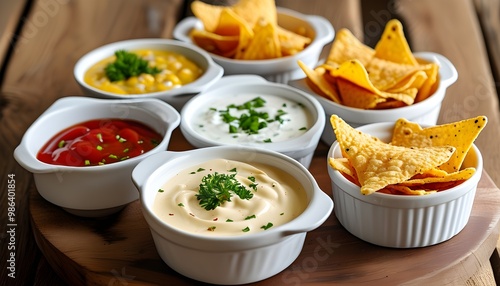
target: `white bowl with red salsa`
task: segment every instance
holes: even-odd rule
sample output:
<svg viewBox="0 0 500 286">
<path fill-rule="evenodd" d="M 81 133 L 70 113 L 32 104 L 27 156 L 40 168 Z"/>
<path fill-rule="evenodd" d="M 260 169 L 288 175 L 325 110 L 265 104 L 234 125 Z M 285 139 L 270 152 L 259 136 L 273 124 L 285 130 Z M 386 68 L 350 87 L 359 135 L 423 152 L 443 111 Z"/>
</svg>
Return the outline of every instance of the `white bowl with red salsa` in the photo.
<svg viewBox="0 0 500 286">
<path fill-rule="evenodd" d="M 158 99 L 132 99 L 119 101 L 108 99 L 95 99 L 83 97 L 67 97 L 58 100 L 43 113 L 26 131 L 19 146 L 14 150 L 14 157 L 22 167 L 33 173 L 37 190 L 43 198 L 73 214 L 88 217 L 98 217 L 115 213 L 134 200 L 138 199 L 138 193 L 130 179 L 132 170 L 144 158 L 154 153 L 167 149 L 171 134 L 180 122 L 180 115 L 172 106 Z"/>
</svg>

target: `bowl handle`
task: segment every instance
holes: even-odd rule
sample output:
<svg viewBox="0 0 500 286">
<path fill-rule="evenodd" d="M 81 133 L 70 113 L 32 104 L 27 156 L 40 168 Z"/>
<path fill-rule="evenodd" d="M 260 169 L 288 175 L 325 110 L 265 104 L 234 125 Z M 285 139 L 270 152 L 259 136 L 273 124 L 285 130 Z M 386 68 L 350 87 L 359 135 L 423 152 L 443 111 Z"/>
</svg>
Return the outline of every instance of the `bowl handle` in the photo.
<svg viewBox="0 0 500 286">
<path fill-rule="evenodd" d="M 140 162 L 133 170 L 131 175 L 132 181 L 138 190 L 140 191 L 145 183 L 152 173 L 156 171 L 159 167 L 166 163 L 166 162 L 171 160 L 186 152 L 181 152 L 163 151 L 149 156 Z"/>
<path fill-rule="evenodd" d="M 288 228 L 282 232 L 284 236 L 289 235 L 311 231 L 315 229 L 321 225 L 330 215 L 333 209 L 333 201 L 330 196 L 329 196 L 321 190 L 316 194 L 318 194 L 313 197 L 307 209 L 298 217 L 293 221 L 293 226 Z"/>
<path fill-rule="evenodd" d="M 179 22 L 175 27 L 173 31 L 173 36 L 175 39 L 183 41 L 183 42 L 192 43 L 192 41 L 189 35 L 191 30 L 195 28 L 199 29 L 203 29 L 203 26 L 199 20 L 195 17 L 187 17 Z"/>
</svg>

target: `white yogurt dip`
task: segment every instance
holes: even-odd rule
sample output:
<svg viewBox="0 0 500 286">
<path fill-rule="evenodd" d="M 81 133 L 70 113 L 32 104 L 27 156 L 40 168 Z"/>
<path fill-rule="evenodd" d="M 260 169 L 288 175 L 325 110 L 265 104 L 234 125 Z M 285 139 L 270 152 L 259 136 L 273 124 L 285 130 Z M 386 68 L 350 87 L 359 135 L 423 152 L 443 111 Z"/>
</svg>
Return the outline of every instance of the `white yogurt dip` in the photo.
<svg viewBox="0 0 500 286">
<path fill-rule="evenodd" d="M 264 143 L 285 141 L 303 135 L 313 124 L 313 119 L 311 113 L 301 104 L 283 97 L 267 94 L 242 93 L 231 95 L 227 95 L 221 94 L 220 98 L 207 104 L 206 109 L 199 110 L 200 114 L 193 116 L 192 126 L 195 131 L 206 138 L 222 143 L 236 144 L 253 143 Z"/>
<path fill-rule="evenodd" d="M 236 161 L 221 159 L 214 159 L 178 172 L 175 176 L 169 179 L 157 193 L 152 210 L 161 220 L 170 225 L 188 232 L 214 236 L 234 236 L 263 231 L 290 221 L 303 212 L 307 205 L 306 193 L 303 187 L 295 178 L 279 169 L 263 164 L 248 164 Z M 232 177 L 246 190 L 245 194 L 251 194 L 251 198 L 240 198 L 237 193 L 230 191 L 231 196 L 229 201 L 222 201 L 220 205 L 208 204 L 214 208 L 212 210 L 202 203 L 208 201 L 200 189 L 216 191 L 215 176 Z M 207 189 L 208 181 L 212 184 Z"/>
</svg>

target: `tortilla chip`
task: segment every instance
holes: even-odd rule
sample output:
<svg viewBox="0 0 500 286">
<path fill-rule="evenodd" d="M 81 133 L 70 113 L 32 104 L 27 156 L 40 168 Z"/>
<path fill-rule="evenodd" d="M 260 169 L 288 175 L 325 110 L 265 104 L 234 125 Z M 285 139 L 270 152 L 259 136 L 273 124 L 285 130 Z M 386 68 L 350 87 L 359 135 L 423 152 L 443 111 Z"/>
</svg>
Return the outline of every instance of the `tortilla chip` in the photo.
<svg viewBox="0 0 500 286">
<path fill-rule="evenodd" d="M 193 1 L 191 4 L 191 10 L 196 18 L 197 18 L 202 22 L 204 26 L 204 30 L 208 32 L 214 32 L 218 25 L 220 14 L 224 7 L 222 6 L 211 5 L 201 1 Z"/>
<path fill-rule="evenodd" d="M 367 46 L 362 43 L 347 29 L 343 28 L 337 32 L 327 59 L 327 64 L 334 63 L 339 65 L 347 61 L 355 59 L 361 62 L 365 66 L 371 61 L 375 53 L 373 49 Z"/>
<path fill-rule="evenodd" d="M 237 50 L 239 42 L 240 36 L 223 36 L 203 30 L 191 30 L 190 36 L 194 43 L 198 46 L 209 52 L 219 55 L 224 56 L 231 56 L 235 54 Z"/>
<path fill-rule="evenodd" d="M 367 71 L 363 65 L 359 60 L 351 60 L 343 63 L 336 69 L 332 71 L 332 76 L 333 76 L 345 79 L 385 99 L 389 98 L 393 98 L 404 102 L 405 104 L 410 105 L 414 102 L 414 99 L 418 91 L 413 89 L 407 90 L 401 93 L 392 93 L 381 91 L 374 86 L 370 79 Z M 345 96 L 341 93 L 340 95 L 343 101 Z"/>
<path fill-rule="evenodd" d="M 300 67 L 304 72 L 309 80 L 313 83 L 313 89 L 316 88 L 322 92 L 326 98 L 328 98 L 337 103 L 341 104 L 339 95 L 335 87 L 328 82 L 322 75 L 325 71 L 324 69 L 320 73 L 318 68 L 316 71 L 311 69 L 301 61 L 299 59 L 298 63 Z"/>
<path fill-rule="evenodd" d="M 431 63 L 429 68 L 425 70 L 427 77 L 427 79 L 423 84 L 419 90 L 419 91 L 415 99 L 415 102 L 419 102 L 424 100 L 434 93 L 436 86 L 438 82 L 438 76 L 439 66 L 435 63 Z"/>
<path fill-rule="evenodd" d="M 337 170 L 343 174 L 348 180 L 355 184 L 359 186 L 359 182 L 356 176 L 356 172 L 352 166 L 349 162 L 347 158 L 329 158 L 329 163 L 331 167 Z"/>
<path fill-rule="evenodd" d="M 375 57 L 397 63 L 411 65 L 415 66 L 419 64 L 418 63 L 411 51 L 403 31 L 403 27 L 400 21 L 396 19 L 391 19 L 386 25 L 383 34 L 378 42 L 375 47 Z"/>
<path fill-rule="evenodd" d="M 396 146 L 416 147 L 443 146 L 453 146 L 457 150 L 450 159 L 438 168 L 450 173 L 459 171 L 464 159 L 476 138 L 487 123 L 487 116 L 478 116 L 457 122 L 439 125 L 426 128 L 422 128 L 418 123 L 414 123 L 409 121 L 404 118 L 397 120 L 393 131 L 393 135 L 391 143 Z"/>
<path fill-rule="evenodd" d="M 240 16 L 252 27 L 259 22 L 263 22 L 272 24 L 273 26 L 277 26 L 277 14 L 276 5 L 274 0 L 261 0 L 257 1 L 253 0 L 239 0 L 238 2 L 231 6 L 231 8 L 234 12 Z"/>
<path fill-rule="evenodd" d="M 248 60 L 258 60 L 271 59 L 281 57 L 281 49 L 277 33 L 274 25 L 268 23 L 263 25 L 257 24 L 254 30 L 254 37 L 251 41 L 246 50 L 242 52 L 241 59 Z"/>
<path fill-rule="evenodd" d="M 381 103 L 386 101 L 386 99 L 376 94 L 353 83 L 342 78 L 337 78 L 337 85 L 341 99 L 343 105 L 356 108 L 365 109 L 371 109 L 375 108 L 377 104 Z"/>
<path fill-rule="evenodd" d="M 352 165 L 356 172 L 356 174 L 361 186 L 361 193 L 365 195 L 371 194 L 389 185 L 397 184 L 405 181 L 411 178 L 415 175 L 436 167 L 448 161 L 455 151 L 455 147 L 406 147 L 393 145 L 383 142 L 376 138 L 353 128 L 338 116 L 332 114 L 331 119 L 331 123 L 341 150 Z"/>
</svg>

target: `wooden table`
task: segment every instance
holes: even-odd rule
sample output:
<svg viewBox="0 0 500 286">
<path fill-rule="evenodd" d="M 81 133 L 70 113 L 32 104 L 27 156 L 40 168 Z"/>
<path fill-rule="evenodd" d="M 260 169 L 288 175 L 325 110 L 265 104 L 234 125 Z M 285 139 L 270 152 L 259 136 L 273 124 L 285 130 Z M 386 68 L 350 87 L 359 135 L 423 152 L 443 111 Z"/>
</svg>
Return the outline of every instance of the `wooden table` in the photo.
<svg viewBox="0 0 500 286">
<path fill-rule="evenodd" d="M 162 285 L 189 285 L 195 283 L 179 275 L 157 260 L 152 245 L 143 247 L 142 255 L 154 257 L 139 266 L 116 264 L 109 260 L 97 258 L 103 255 L 99 253 L 85 261 L 48 252 L 60 250 L 59 244 L 66 239 L 60 227 L 74 222 L 74 229 L 98 228 L 105 235 L 116 222 L 98 223 L 73 218 L 41 199 L 36 192 L 32 176 L 15 162 L 11 154 L 27 128 L 47 107 L 60 97 L 83 94 L 71 76 L 73 65 L 84 53 L 103 44 L 131 38 L 158 37 L 170 38 L 172 29 L 179 19 L 190 13 L 188 4 L 180 0 L 124 0 L 120 1 L 90 0 L 10 0 L 0 2 L 0 171 L 3 185 L 0 190 L 1 283 L 9 285 L 49 285 L 82 284 L 133 285 L 147 281 L 154 282 L 152 274 L 167 278 Z M 483 114 L 488 116 L 489 124 L 476 142 L 485 157 L 485 167 L 470 223 L 462 232 L 450 241 L 428 248 L 398 251 L 369 245 L 353 237 L 343 229 L 333 215 L 319 228 L 308 235 L 304 251 L 296 262 L 282 273 L 258 284 L 324 285 L 334 283 L 439 284 L 493 285 L 500 277 L 500 260 L 496 246 L 499 235 L 499 214 L 500 156 L 498 145 L 500 137 L 500 116 L 495 82 L 499 82 L 499 46 L 498 0 L 400 0 L 396 1 L 316 0 L 275 1 L 280 6 L 295 9 L 304 13 L 321 15 L 330 20 L 336 30 L 345 27 L 369 44 L 376 42 L 388 18 L 397 17 L 402 20 L 413 51 L 435 51 L 449 58 L 458 69 L 459 79 L 448 91 L 439 120 L 447 122 Z M 311 171 L 324 191 L 331 194 L 326 167 L 326 145 L 319 144 Z M 7 207 L 8 198 L 7 181 L 9 173 L 15 176 L 15 226 L 9 226 Z M 8 277 L 8 245 L 12 238 L 8 230 L 15 228 L 16 279 Z M 185 150 L 191 148 L 177 129 L 168 148 L 174 150 Z M 334 245 L 331 255 L 318 257 L 319 245 Z M 401 266 L 424 261 L 431 256 L 433 264 L 413 269 Z M 137 211 L 137 204 L 132 204 L 121 215 Z M 38 226 L 42 223 L 46 228 L 42 232 Z M 104 245 L 94 245 L 96 249 L 104 249 Z M 138 229 L 145 228 L 138 219 Z M 46 211 L 46 215 L 32 215 Z"/>
</svg>

